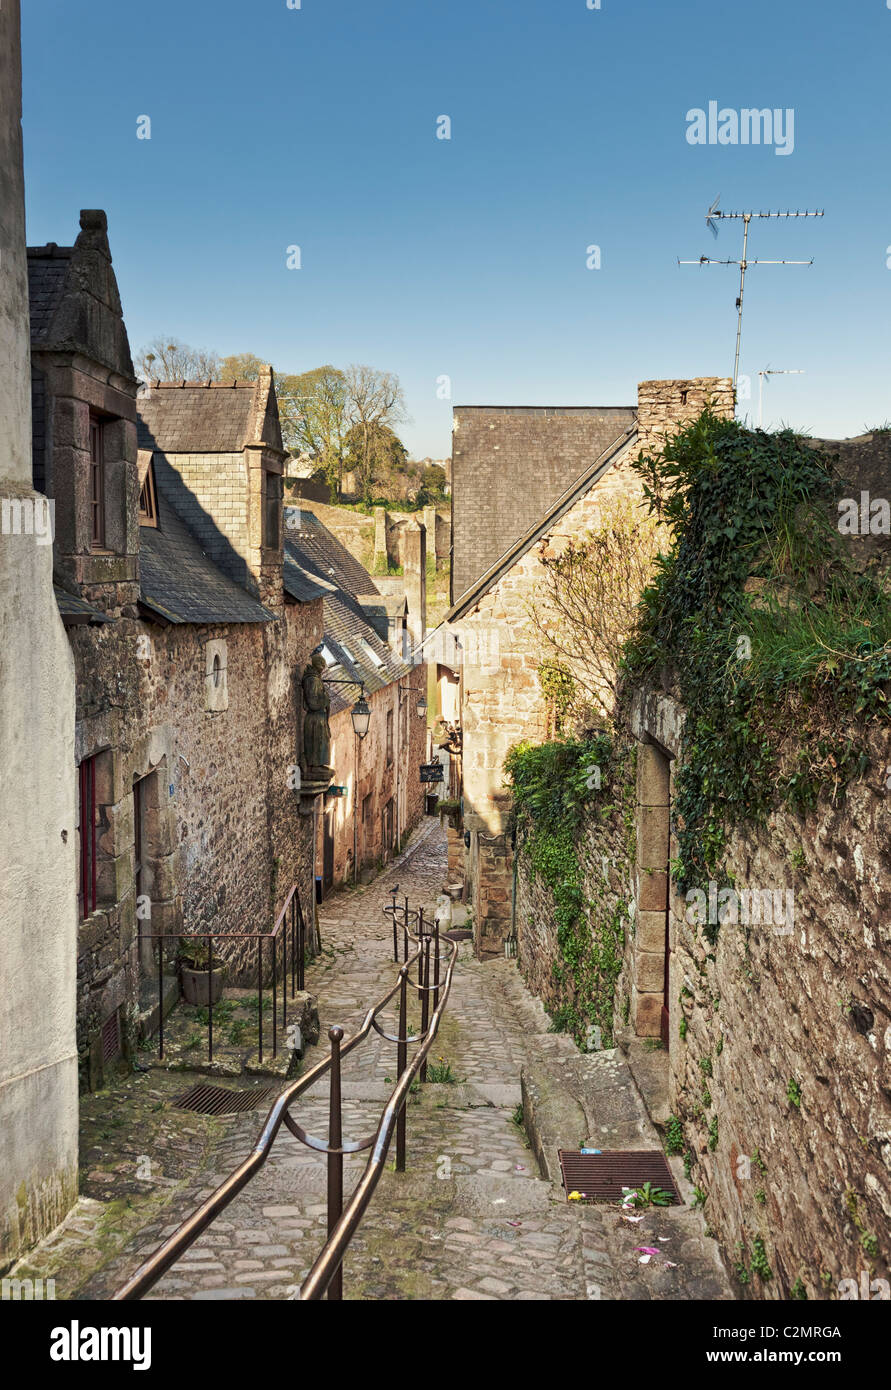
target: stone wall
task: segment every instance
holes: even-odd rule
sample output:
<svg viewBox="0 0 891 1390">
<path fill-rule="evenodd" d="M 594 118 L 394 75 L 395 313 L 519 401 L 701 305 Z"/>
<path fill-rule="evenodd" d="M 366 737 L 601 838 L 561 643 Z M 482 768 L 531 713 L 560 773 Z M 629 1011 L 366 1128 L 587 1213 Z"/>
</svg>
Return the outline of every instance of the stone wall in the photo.
<svg viewBox="0 0 891 1390">
<path fill-rule="evenodd" d="M 706 1214 L 731 1266 L 747 1270 L 746 1296 L 784 1299 L 795 1288 L 813 1299 L 838 1297 L 842 1279 L 888 1278 L 891 1249 L 891 939 L 885 927 L 890 902 L 887 847 L 891 822 L 885 773 L 889 760 L 888 736 L 876 732 L 869 742 L 870 770 L 835 807 L 825 799 L 805 818 L 778 810 L 763 828 L 740 827 L 730 837 L 726 859 L 727 881 L 713 885 L 714 898 L 732 885 L 742 903 L 751 903 L 749 924 L 726 921 L 707 932 L 686 899 L 672 892 L 668 919 L 670 955 L 669 1044 L 672 1109 L 681 1122 L 694 1181 L 706 1195 Z M 683 757 L 680 723 L 663 697 L 636 702 L 634 731 L 658 736 L 669 754 Z M 751 1258 L 762 1246 L 772 1277 L 751 1276 Z M 751 921 L 755 900 L 757 892 L 761 920 Z M 763 920 L 768 891 L 771 917 Z"/>
<path fill-rule="evenodd" d="M 638 448 L 644 452 L 653 452 L 661 447 L 667 435 L 676 432 L 679 427 L 698 418 L 707 404 L 720 416 L 733 419 L 735 402 L 732 379 L 723 377 L 706 377 L 693 379 L 652 380 L 640 383 L 638 390 Z"/>
<path fill-rule="evenodd" d="M 426 666 L 418 666 L 403 680 L 366 695 L 371 712 L 369 731 L 357 748 L 349 707 L 334 714 L 330 720 L 335 783 L 348 787 L 348 796 L 329 800 L 320 809 L 316 858 L 316 874 L 323 874 L 323 812 L 331 816 L 334 835 L 334 885 L 353 880 L 357 853 L 359 874 L 391 859 L 412 830 L 419 824 L 424 812 L 424 789 L 419 782 L 419 767 L 426 755 L 426 721 L 416 713 L 416 703 L 426 684 Z M 392 804 L 392 836 L 387 844 L 384 812 L 388 803 Z M 387 755 L 387 715 L 392 716 L 393 744 L 392 758 Z"/>
<path fill-rule="evenodd" d="M 140 1003 L 139 931 L 164 935 L 205 930 L 239 933 L 269 930 L 292 883 L 297 882 L 306 916 L 312 907 L 312 818 L 301 814 L 293 777 L 300 733 L 299 676 L 311 651 L 322 638 L 322 603 L 287 606 L 281 620 L 275 623 L 164 627 L 121 618 L 110 628 L 76 628 L 71 635 L 78 675 L 77 762 L 98 754 L 97 799 L 100 817 L 98 907 L 80 926 L 78 1023 L 84 1082 L 95 1086 L 102 1079 L 100 1027 L 120 1009 L 126 1040 L 131 1047 Z M 138 917 L 134 873 L 134 781 L 149 778 L 143 820 L 145 846 L 141 909 Z M 256 947 L 220 942 L 220 954 L 231 962 L 230 982 L 256 978 Z M 208 648 L 221 655 L 226 700 L 208 700 Z M 142 949 L 143 1008 L 153 987 L 149 951 Z"/>
<path fill-rule="evenodd" d="M 0 974 L 0 1272 L 59 1223 L 77 1197 L 77 1065 L 75 1039 L 75 907 L 72 886 L 75 868 L 74 725 L 74 667 L 52 590 L 52 545 L 39 543 L 33 533 L 0 535 L 0 739 L 3 751 L 2 796 L 0 800 L 0 922 L 2 926 Z M 4 364 L 0 379 L 0 499 L 43 507 L 44 499 L 31 488 L 28 310 L 22 164 L 19 0 L 0 7 L 0 355 Z"/>
<path fill-rule="evenodd" d="M 533 871 L 519 834 L 516 873 L 517 963 L 531 991 L 540 997 L 559 1030 L 573 1033 L 580 1045 L 592 1050 L 614 1046 L 617 1026 L 624 1026 L 630 1003 L 630 985 L 625 967 L 626 947 L 635 930 L 634 853 L 635 836 L 634 811 L 635 749 L 626 744 L 602 771 L 601 788 L 591 790 L 591 812 L 584 820 L 577 841 L 584 903 L 585 947 L 580 955 L 577 942 L 568 950 L 561 945 L 553 892 Z"/>
<path fill-rule="evenodd" d="M 618 751 L 637 752 L 615 783 L 606 783 L 608 815 L 595 803 L 579 840 L 585 892 L 592 902 L 592 932 L 618 912 L 626 914 L 625 958 L 614 989 L 613 1034 L 625 1046 L 635 1037 L 659 1037 L 662 1005 L 667 1001 L 669 1097 L 692 1182 L 702 1191 L 707 1219 L 731 1272 L 743 1270 L 742 1297 L 834 1299 L 852 1287 L 891 1276 L 891 937 L 887 931 L 890 818 L 885 773 L 891 754 L 884 734 L 870 740 L 871 770 L 836 807 L 825 800 L 805 818 L 778 811 L 763 828 L 740 827 L 730 836 L 726 880 L 715 886 L 715 895 L 733 884 L 737 893 L 782 892 L 782 910 L 773 921 L 719 925 L 714 940 L 693 920 L 687 900 L 643 870 L 643 860 L 663 857 L 660 813 L 665 774 L 651 760 L 657 751 L 672 758 L 669 797 L 682 753 L 683 713 L 665 697 L 636 700 L 629 727 L 618 734 Z M 519 964 L 529 984 L 564 1028 L 567 1010 L 596 1017 L 599 1000 L 573 993 L 560 948 L 553 900 L 546 886 L 531 879 L 522 853 L 517 878 Z M 666 943 L 669 948 L 669 999 L 662 1000 Z M 751 1272 L 762 1250 L 770 1278 Z M 636 806 L 632 835 L 626 814 Z"/>
<path fill-rule="evenodd" d="M 541 588 L 541 557 L 556 554 L 570 538 L 579 538 L 603 522 L 618 501 L 639 499 L 641 488 L 631 465 L 641 450 L 641 439 L 652 442 L 663 435 L 670 418 L 680 425 L 699 414 L 707 399 L 722 413 L 732 413 L 732 387 L 728 378 L 705 378 L 693 381 L 643 382 L 639 389 L 639 435 L 629 440 L 609 470 L 512 565 L 466 614 L 449 626 L 462 642 L 461 717 L 464 741 L 464 826 L 472 835 L 466 863 L 467 898 L 473 905 L 479 955 L 499 955 L 511 927 L 512 863 L 503 835 L 511 798 L 504 784 L 503 765 L 508 748 L 520 741 L 544 742 L 551 730 L 551 716 L 539 686 L 538 669 L 546 650 L 530 618 L 530 607 Z M 529 456 L 543 466 L 539 453 L 547 440 L 558 441 L 564 424 L 569 431 L 565 466 L 576 476 L 595 459 L 600 430 L 624 427 L 626 412 L 516 411 L 510 414 L 511 447 L 520 450 L 524 427 L 529 437 Z M 480 432 L 492 425 L 495 444 L 507 426 L 495 411 L 467 410 L 468 420 L 459 422 L 463 468 L 469 472 L 477 465 L 485 477 L 486 452 L 496 445 L 482 442 Z M 455 535 L 477 523 L 464 520 L 468 499 L 457 483 L 452 497 Z M 517 497 L 523 490 L 526 469 L 509 452 L 504 460 L 517 469 Z"/>
</svg>

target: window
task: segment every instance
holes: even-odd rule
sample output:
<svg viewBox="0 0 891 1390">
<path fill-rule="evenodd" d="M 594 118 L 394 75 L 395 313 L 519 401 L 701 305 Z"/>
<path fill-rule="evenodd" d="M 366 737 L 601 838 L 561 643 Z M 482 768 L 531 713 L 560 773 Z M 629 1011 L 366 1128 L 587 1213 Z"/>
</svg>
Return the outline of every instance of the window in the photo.
<svg viewBox="0 0 891 1390">
<path fill-rule="evenodd" d="M 367 640 L 363 638 L 359 638 L 359 645 L 361 650 L 377 669 L 383 668 L 384 662 Z"/>
<path fill-rule="evenodd" d="M 154 475 L 152 464 L 150 462 L 140 490 L 138 523 L 141 525 L 158 528 L 158 514 Z"/>
<path fill-rule="evenodd" d="M 394 732 L 394 721 L 393 710 L 387 711 L 386 732 L 386 751 L 387 763 L 389 764 L 393 762 L 394 746 L 393 738 Z"/>
<path fill-rule="evenodd" d="M 281 475 L 264 471 L 264 508 L 263 531 L 263 547 L 269 549 L 277 549 L 280 544 L 283 489 L 283 480 Z"/>
<path fill-rule="evenodd" d="M 78 903 L 80 920 L 85 920 L 96 908 L 97 900 L 96 769 L 96 758 L 83 760 L 78 769 L 78 830 L 79 852 L 79 888 Z"/>
<path fill-rule="evenodd" d="M 105 549 L 105 501 L 104 426 L 98 418 L 90 418 L 90 469 L 92 525 L 92 548 Z"/>
</svg>

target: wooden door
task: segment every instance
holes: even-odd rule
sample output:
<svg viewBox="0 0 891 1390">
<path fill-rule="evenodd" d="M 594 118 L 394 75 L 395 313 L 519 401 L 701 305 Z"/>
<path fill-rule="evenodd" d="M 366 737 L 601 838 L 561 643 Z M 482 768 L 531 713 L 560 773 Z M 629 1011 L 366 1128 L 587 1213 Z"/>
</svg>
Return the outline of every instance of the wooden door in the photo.
<svg viewBox="0 0 891 1390">
<path fill-rule="evenodd" d="M 335 812 L 332 807 L 325 813 L 323 821 L 322 889 L 323 897 L 327 895 L 333 887 L 334 875 L 334 820 Z"/>
</svg>

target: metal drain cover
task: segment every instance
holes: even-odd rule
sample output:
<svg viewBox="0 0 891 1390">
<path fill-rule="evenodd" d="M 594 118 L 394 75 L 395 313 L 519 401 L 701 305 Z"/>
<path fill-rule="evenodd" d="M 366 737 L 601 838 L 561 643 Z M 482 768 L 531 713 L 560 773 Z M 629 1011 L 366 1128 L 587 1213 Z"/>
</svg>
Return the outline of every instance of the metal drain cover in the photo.
<svg viewBox="0 0 891 1390">
<path fill-rule="evenodd" d="M 607 1151 L 597 1154 L 558 1150 L 558 1154 L 567 1198 L 571 1192 L 579 1192 L 584 1200 L 591 1202 L 614 1202 L 623 1200 L 624 1189 L 637 1189 L 647 1182 L 670 1194 L 675 1204 L 681 1204 L 681 1199 L 665 1155 L 660 1151 Z"/>
<path fill-rule="evenodd" d="M 244 1112 L 252 1109 L 264 1102 L 277 1092 L 278 1087 L 268 1085 L 246 1090 L 234 1090 L 205 1083 L 196 1083 L 174 1099 L 172 1103 L 173 1107 L 198 1113 L 216 1115 Z"/>
</svg>

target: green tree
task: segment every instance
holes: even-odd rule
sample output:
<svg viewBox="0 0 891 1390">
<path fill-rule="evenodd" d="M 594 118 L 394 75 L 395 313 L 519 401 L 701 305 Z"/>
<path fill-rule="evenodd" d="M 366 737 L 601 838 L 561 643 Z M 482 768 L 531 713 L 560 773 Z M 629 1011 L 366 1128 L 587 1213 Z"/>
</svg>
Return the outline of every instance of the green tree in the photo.
<svg viewBox="0 0 891 1390">
<path fill-rule="evenodd" d="M 376 496 L 397 499 L 405 489 L 406 475 L 409 470 L 407 449 L 392 429 L 382 424 L 370 425 L 366 433 L 360 425 L 354 424 L 345 435 L 345 469 L 355 473 L 359 480 L 365 502 Z"/>
<path fill-rule="evenodd" d="M 288 378 L 288 397 L 289 431 L 293 438 L 292 451 L 304 454 L 314 460 L 329 484 L 335 497 L 339 497 L 342 491 L 348 425 L 346 416 L 347 388 L 345 373 L 330 365 L 326 365 Z"/>
<path fill-rule="evenodd" d="M 346 369 L 346 414 L 351 433 L 356 442 L 353 450 L 354 468 L 364 501 L 370 502 L 372 498 L 376 460 L 380 465 L 382 449 L 385 455 L 391 447 L 384 431 L 394 436 L 394 426 L 405 418 L 405 405 L 401 386 L 397 375 L 354 363 Z"/>
</svg>

